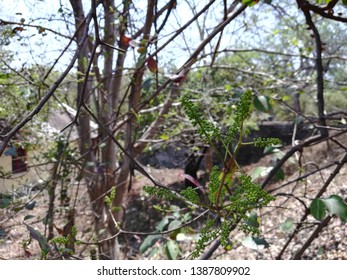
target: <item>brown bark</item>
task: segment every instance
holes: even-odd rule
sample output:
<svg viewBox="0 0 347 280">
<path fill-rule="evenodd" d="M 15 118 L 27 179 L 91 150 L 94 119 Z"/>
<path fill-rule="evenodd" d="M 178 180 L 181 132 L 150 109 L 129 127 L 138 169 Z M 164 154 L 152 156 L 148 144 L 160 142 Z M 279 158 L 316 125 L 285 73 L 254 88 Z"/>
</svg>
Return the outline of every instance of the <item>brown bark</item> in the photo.
<svg viewBox="0 0 347 280">
<path fill-rule="evenodd" d="M 111 212 L 117 222 L 122 221 L 124 214 L 122 210 L 126 202 L 128 182 L 131 170 L 130 161 L 129 157 L 124 157 L 123 162 L 121 166 L 119 175 L 117 179 L 116 190 L 116 196 L 113 205 L 117 210 Z M 139 102 L 144 71 L 145 69 L 143 64 L 136 71 L 134 75 L 133 82 L 131 86 L 129 98 L 129 106 L 128 111 L 130 112 L 136 108 L 137 108 Z M 154 0 L 148 0 L 146 20 L 143 32 L 144 32 L 143 39 L 143 48 L 146 49 L 149 43 L 150 35 L 153 19 L 154 6 L 155 2 Z M 133 156 L 133 130 L 136 125 L 135 120 L 131 119 L 126 125 L 125 132 L 126 132 L 125 141 L 125 148 L 129 155 Z"/>
<path fill-rule="evenodd" d="M 78 130 L 80 138 L 80 153 L 84 156 L 85 164 L 83 172 L 83 176 L 86 181 L 89 195 L 95 215 L 95 230 L 99 238 L 104 238 L 108 234 L 102 231 L 103 230 L 107 221 L 107 217 L 103 197 L 106 191 L 104 181 L 103 174 L 98 173 L 97 162 L 92 147 L 90 120 L 90 115 L 81 106 L 78 116 Z M 77 34 L 77 42 L 80 41 L 85 31 L 83 28 L 79 28 L 81 24 L 84 24 L 84 19 L 85 17 L 83 9 L 83 5 L 81 0 L 76 1 L 72 0 L 70 2 L 74 12 L 75 22 L 75 26 L 79 31 Z M 78 72 L 77 77 L 77 81 L 83 81 L 87 70 L 87 63 L 89 55 L 89 51 L 87 43 L 86 43 L 81 46 L 81 50 L 78 57 L 78 64 L 77 68 Z M 88 80 L 83 82 L 78 82 L 77 91 L 78 92 L 77 101 L 79 106 L 83 103 L 88 104 L 87 94 L 84 93 L 90 93 L 92 86 L 92 81 Z M 108 249 L 102 244 L 99 249 L 100 256 L 103 256 L 102 252 Z"/>
</svg>

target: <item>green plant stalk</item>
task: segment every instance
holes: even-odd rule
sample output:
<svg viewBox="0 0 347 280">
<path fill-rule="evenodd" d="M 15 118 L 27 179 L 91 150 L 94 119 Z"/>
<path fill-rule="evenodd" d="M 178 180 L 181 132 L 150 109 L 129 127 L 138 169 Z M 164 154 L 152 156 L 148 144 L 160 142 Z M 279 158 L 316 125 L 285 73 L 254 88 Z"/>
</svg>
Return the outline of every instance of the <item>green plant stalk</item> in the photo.
<svg viewBox="0 0 347 280">
<path fill-rule="evenodd" d="M 219 206 L 221 198 L 221 195 L 224 184 L 227 174 L 231 171 L 230 168 L 232 167 L 227 167 L 225 166 L 224 168 L 225 172 L 223 172 L 223 176 L 218 190 L 216 196 L 216 206 L 218 213 L 219 211 Z M 233 160 L 236 165 L 236 169 L 239 170 L 240 170 L 240 168 L 237 163 L 236 158 L 236 156 L 239 150 L 242 145 L 243 131 L 243 122 L 240 127 L 240 134 L 237 146 L 236 146 L 235 150 L 231 156 L 231 160 Z M 224 162 L 224 166 L 226 163 L 226 159 Z"/>
<path fill-rule="evenodd" d="M 215 145 L 212 141 L 211 138 L 204 128 L 201 122 L 199 121 L 201 120 L 197 120 L 198 124 L 199 125 L 202 130 L 203 128 L 203 133 L 206 137 L 206 138 L 208 141 L 213 150 L 215 151 L 218 157 L 222 160 L 223 160 L 223 157 L 222 156 Z"/>
<path fill-rule="evenodd" d="M 219 209 L 220 211 L 219 207 L 221 194 L 224 184 L 227 172 L 223 172 L 223 176 L 220 183 L 216 196 L 216 209 L 218 214 L 220 214 Z"/>
<path fill-rule="evenodd" d="M 223 162 L 225 163 L 228 156 L 233 157 L 233 153 L 231 152 L 230 151 L 227 144 L 224 142 L 222 138 L 218 139 L 220 140 L 226 152 L 224 157 L 224 161 Z"/>
</svg>

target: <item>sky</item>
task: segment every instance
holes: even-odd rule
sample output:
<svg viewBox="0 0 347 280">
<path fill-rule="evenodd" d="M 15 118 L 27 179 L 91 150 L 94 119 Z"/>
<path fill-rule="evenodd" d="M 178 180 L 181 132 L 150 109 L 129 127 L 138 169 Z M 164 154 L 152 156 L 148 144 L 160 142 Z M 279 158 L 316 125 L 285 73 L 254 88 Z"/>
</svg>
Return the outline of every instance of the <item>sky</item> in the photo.
<svg viewBox="0 0 347 280">
<path fill-rule="evenodd" d="M 68 30 L 66 25 L 62 20 L 57 18 L 58 11 L 61 6 L 70 8 L 69 0 L 0 0 L 0 19 L 11 21 L 20 22 L 22 18 L 27 23 L 46 26 L 64 34 L 72 34 L 73 30 Z M 47 64 L 52 64 L 68 41 L 47 31 L 39 35 L 36 28 L 27 28 L 19 34 L 22 39 L 18 42 L 19 36 L 12 37 L 12 43 L 8 46 L 3 48 L 13 51 L 15 55 L 15 59 L 14 64 L 17 68 L 28 63 Z M 189 54 L 201 42 L 195 24 L 185 32 L 185 36 L 179 38 L 172 42 L 160 58 L 163 62 L 173 64 L 178 68 L 185 62 Z M 191 13 L 186 1 L 178 1 L 177 8 L 170 17 L 167 27 L 165 31 L 168 35 L 184 24 L 191 18 Z M 70 49 L 65 55 L 57 67 L 62 70 L 65 67 L 72 55 L 73 49 Z M 216 25 L 216 21 L 213 15 L 209 14 L 205 23 L 210 26 L 210 31 Z M 222 43 L 222 47 L 233 44 L 235 40 L 233 36 L 226 36 Z M 136 7 L 140 10 L 146 8 L 146 1 L 140 1 Z M 204 5 L 208 0 L 200 1 L 196 0 L 198 8 Z M 232 23 L 229 29 L 233 29 L 237 30 L 241 28 Z M 168 37 L 163 37 L 158 43 L 164 42 Z M 89 7 L 89 1 L 86 0 L 87 5 L 84 6 Z M 69 12 L 65 8 L 63 12 Z"/>
<path fill-rule="evenodd" d="M 49 64 L 53 62 L 59 54 L 62 48 L 67 44 L 67 40 L 61 38 L 48 31 L 41 34 L 40 35 L 37 28 L 26 27 L 24 31 L 20 32 L 18 36 L 12 37 L 10 46 L 3 46 L 4 49 L 12 51 L 15 56 L 14 66 L 17 67 L 30 63 L 35 64 Z M 65 4 L 69 2 L 65 0 L 45 0 L 41 1 L 37 0 L 0 0 L 0 19 L 16 22 L 20 22 L 22 19 L 27 24 L 40 25 L 53 29 L 64 34 L 68 34 L 66 27 L 62 21 L 56 20 L 56 16 L 60 7 L 60 3 Z M 68 53 L 59 67 L 63 67 L 71 56 L 71 53 Z M 51 20 L 51 24 L 47 24 L 47 20 Z"/>
<path fill-rule="evenodd" d="M 27 23 L 46 26 L 53 29 L 58 32 L 69 35 L 73 34 L 74 30 L 61 19 L 59 11 L 62 4 L 64 14 L 71 12 L 69 0 L 0 0 L 0 19 L 11 21 L 20 22 L 22 18 Z M 47 31 L 39 35 L 37 29 L 33 28 L 24 28 L 27 29 L 19 33 L 20 36 L 15 36 L 11 39 L 12 43 L 8 46 L 1 46 L 5 49 L 10 50 L 14 53 L 15 57 L 14 64 L 16 68 L 29 63 L 46 64 L 52 64 L 69 41 Z M 255 47 L 257 41 L 261 42 L 261 36 L 265 36 L 271 34 L 276 26 L 274 26 L 274 14 L 266 4 L 262 4 L 264 8 L 260 12 L 256 12 L 259 5 L 246 9 L 247 16 L 231 23 L 225 30 L 220 49 L 227 48 L 237 48 L 237 44 L 254 42 Z M 185 62 L 189 55 L 200 43 L 200 39 L 196 24 L 193 24 L 181 37 L 172 42 L 159 57 L 163 63 L 170 63 L 174 65 L 178 68 Z M 177 6 L 173 12 L 163 33 L 170 34 L 188 21 L 192 16 L 187 1 L 191 3 L 196 2 L 197 10 L 206 4 L 210 0 L 179 0 Z M 223 1 L 216 1 L 206 19 L 207 29 L 210 32 L 217 23 L 217 18 L 221 18 L 222 8 L 220 4 Z M 61 61 L 57 66 L 59 70 L 64 69 L 72 55 L 74 48 L 70 48 Z M 145 10 L 147 1 L 141 0 L 134 0 L 139 11 Z M 247 32 L 247 28 L 253 24 L 259 26 L 258 36 L 254 36 L 254 32 Z M 206 52 L 210 52 L 216 42 L 216 39 L 207 47 Z M 170 37 L 166 36 L 159 39 L 159 46 Z M 84 0 L 86 11 L 89 7 L 90 0 Z M 294 9 L 285 11 L 297 13 L 298 9 Z M 198 23 L 202 24 L 202 18 L 200 18 Z M 134 53 L 128 55 L 138 55 L 135 51 Z M 167 3 L 163 0 L 158 3 Z M 66 15 L 66 19 L 70 18 Z M 233 1 L 228 1 L 229 4 Z M 294 4 L 292 7 L 296 8 Z"/>
</svg>

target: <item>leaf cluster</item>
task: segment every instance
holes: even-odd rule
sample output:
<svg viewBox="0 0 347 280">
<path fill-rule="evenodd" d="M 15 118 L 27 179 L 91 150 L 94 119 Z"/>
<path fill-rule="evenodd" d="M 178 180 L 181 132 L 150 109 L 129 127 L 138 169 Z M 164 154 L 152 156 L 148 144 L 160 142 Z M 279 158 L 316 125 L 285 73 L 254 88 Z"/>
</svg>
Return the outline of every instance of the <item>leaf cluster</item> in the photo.
<svg viewBox="0 0 347 280">
<path fill-rule="evenodd" d="M 244 121 L 249 117 L 251 111 L 251 107 L 253 98 L 252 93 L 250 90 L 246 90 L 241 96 L 240 100 L 236 102 L 235 106 L 234 107 L 235 116 L 233 124 L 230 126 L 226 134 L 226 141 L 229 142 L 234 139 L 237 134 L 240 133 L 242 134 Z"/>
<path fill-rule="evenodd" d="M 246 220 L 246 213 L 254 209 L 259 209 L 265 206 L 275 198 L 270 195 L 265 191 L 257 184 L 253 182 L 250 176 L 245 174 L 241 174 L 238 178 L 240 180 L 240 184 L 235 190 L 233 194 L 231 195 L 230 200 L 231 204 L 227 207 L 228 211 L 229 211 L 238 217 Z"/>
<path fill-rule="evenodd" d="M 258 137 L 253 140 L 254 142 L 254 146 L 261 148 L 265 148 L 267 147 L 281 145 L 281 140 L 277 138 L 264 138 Z"/>
<path fill-rule="evenodd" d="M 191 202 L 196 204 L 199 203 L 200 199 L 198 195 L 198 194 L 194 188 L 190 186 L 186 189 L 181 191 L 181 195 Z"/>
<path fill-rule="evenodd" d="M 144 186 L 143 190 L 150 195 L 156 196 L 162 198 L 166 200 L 171 201 L 176 198 L 178 198 L 175 194 L 175 193 L 171 191 L 164 188 L 159 187 L 155 186 Z"/>
<path fill-rule="evenodd" d="M 211 142 L 211 140 L 221 135 L 220 132 L 219 128 L 211 122 L 206 119 L 203 115 L 201 108 L 200 108 L 193 103 L 187 96 L 183 96 L 181 99 L 182 105 L 185 111 L 193 126 L 197 128 L 197 131 L 200 137 L 207 142 Z"/>
</svg>

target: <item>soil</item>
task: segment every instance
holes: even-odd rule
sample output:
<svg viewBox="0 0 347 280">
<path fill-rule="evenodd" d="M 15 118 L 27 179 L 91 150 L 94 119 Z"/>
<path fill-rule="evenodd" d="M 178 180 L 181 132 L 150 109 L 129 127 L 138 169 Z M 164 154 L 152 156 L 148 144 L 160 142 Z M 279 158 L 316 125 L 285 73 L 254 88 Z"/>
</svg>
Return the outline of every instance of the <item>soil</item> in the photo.
<svg viewBox="0 0 347 280">
<path fill-rule="evenodd" d="M 236 230 L 230 234 L 231 248 L 226 249 L 219 247 L 210 258 L 217 259 L 276 259 L 305 211 L 314 197 L 334 171 L 336 165 L 322 170 L 300 180 L 294 181 L 298 178 L 330 163 L 337 162 L 343 156 L 344 150 L 343 146 L 329 142 L 329 148 L 325 142 L 312 147 L 305 149 L 301 158 L 301 168 L 296 167 L 298 162 L 286 164 L 284 170 L 285 176 L 284 180 L 275 181 L 266 189 L 277 197 L 268 207 L 257 211 L 263 238 L 269 243 L 270 247 L 252 249 L 241 244 L 247 236 L 243 232 Z M 39 259 L 41 250 L 38 242 L 30 237 L 27 225 L 43 234 L 48 234 L 43 222 L 47 210 L 48 196 L 46 190 L 36 190 L 25 196 L 15 198 L 7 208 L 0 210 L 0 259 Z M 143 185 L 152 185 L 149 179 L 140 174 L 136 173 L 129 195 L 129 200 L 123 227 L 128 231 L 145 232 L 152 232 L 163 217 L 162 213 L 152 206 L 159 205 L 163 208 L 169 209 L 170 205 L 157 198 L 144 194 Z M 347 227 L 339 218 L 334 216 L 329 223 L 318 235 L 302 255 L 301 259 L 347 259 Z M 73 258 L 80 259 L 91 259 L 95 248 L 93 230 L 93 214 L 87 192 L 82 184 L 75 183 L 68 193 L 74 198 L 70 202 L 70 206 L 75 201 L 76 209 L 76 216 L 77 240 L 82 240 L 83 244 L 77 244 Z M 139 254 L 139 248 L 146 236 L 138 233 L 119 239 L 126 249 L 126 259 L 157 259 L 168 258 L 160 249 L 163 245 L 159 241 L 152 246 L 158 251 L 152 255 L 147 252 L 143 254 Z M 319 223 L 310 215 L 302 229 L 294 237 L 281 257 L 283 259 L 291 259 L 294 253 L 303 246 Z M 174 189 L 179 189 L 184 185 L 183 170 L 179 169 L 158 169 L 146 166 L 147 171 L 161 183 Z M 333 194 L 341 196 L 346 200 L 347 196 L 347 166 L 344 166 L 330 184 L 327 191 L 321 196 L 325 198 Z M 199 228 L 202 224 L 198 221 L 191 225 L 190 233 L 186 233 L 186 239 L 179 242 L 181 250 L 180 258 L 189 258 L 191 252 L 194 247 L 194 239 Z M 58 231 L 63 229 L 67 222 L 66 218 L 68 211 L 57 199 L 56 204 L 54 235 L 59 236 Z M 258 166 L 272 166 L 275 157 L 271 155 L 263 158 L 260 162 L 244 167 L 246 171 L 250 173 Z M 35 206 L 31 211 L 22 206 L 31 201 L 37 201 Z M 340 143 L 347 143 L 346 138 L 340 138 Z M 49 255 L 49 259 L 57 256 Z M 167 236 L 166 241 L 171 237 Z"/>
</svg>

